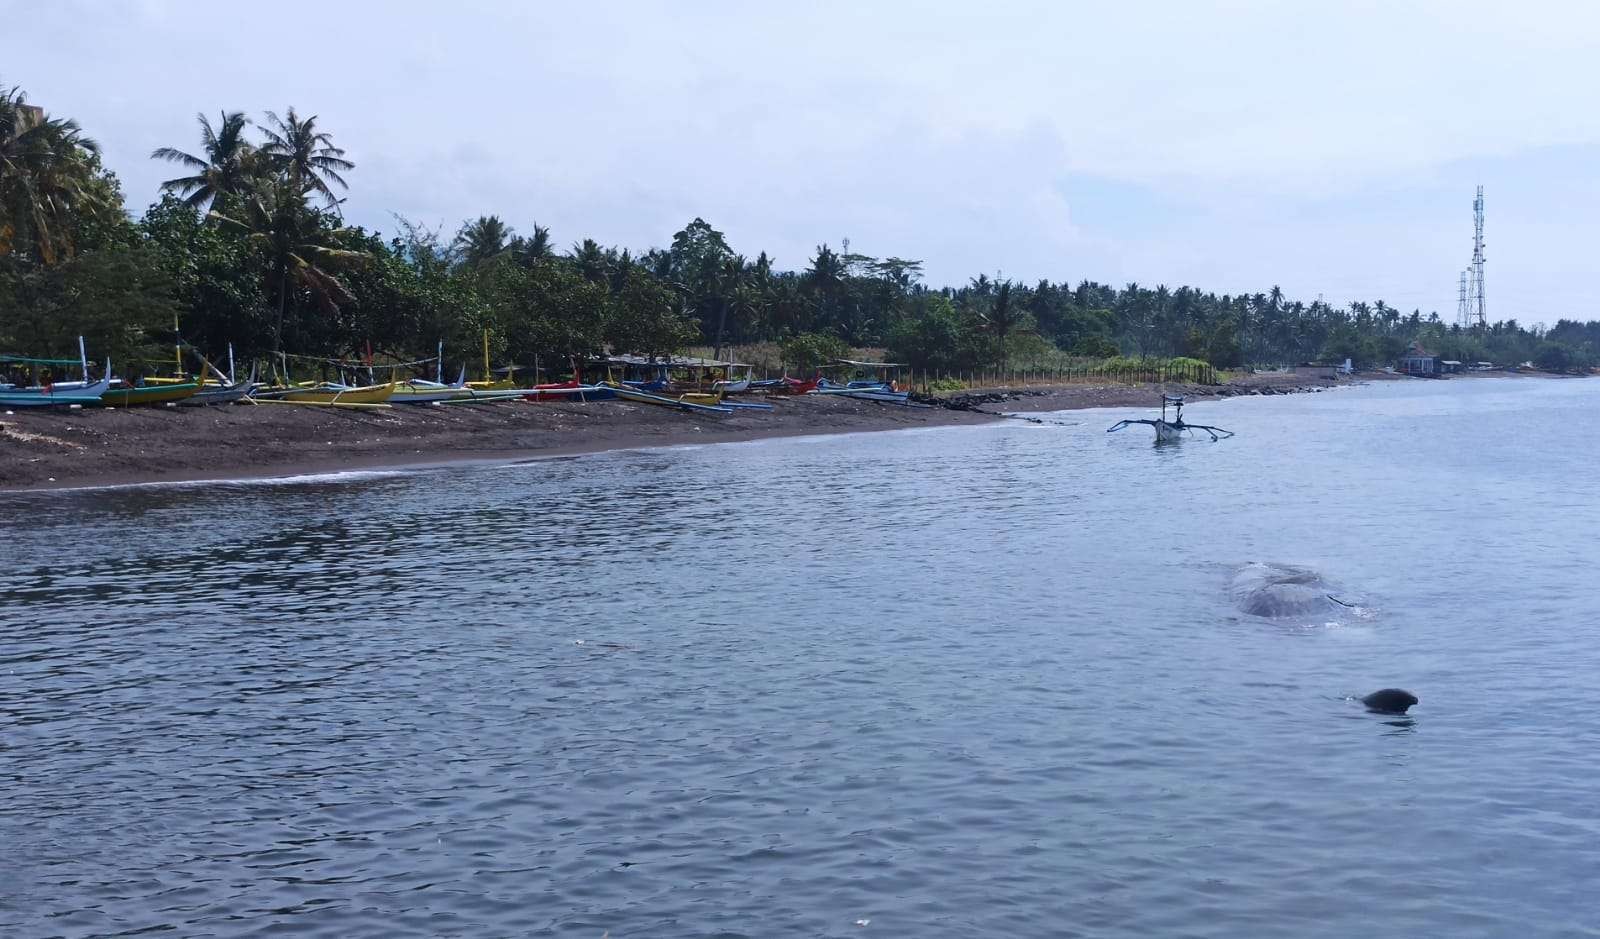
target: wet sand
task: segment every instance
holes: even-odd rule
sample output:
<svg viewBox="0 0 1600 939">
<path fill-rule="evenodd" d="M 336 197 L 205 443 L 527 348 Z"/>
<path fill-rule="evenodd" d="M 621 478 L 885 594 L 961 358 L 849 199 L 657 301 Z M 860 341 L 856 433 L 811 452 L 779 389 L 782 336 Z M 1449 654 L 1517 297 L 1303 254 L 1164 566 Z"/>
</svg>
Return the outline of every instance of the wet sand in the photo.
<svg viewBox="0 0 1600 939">
<path fill-rule="evenodd" d="M 403 405 L 377 410 L 237 405 L 0 412 L 0 491 L 192 480 L 269 477 L 363 469 L 413 467 L 468 461 L 508 461 L 625 449 L 743 441 L 768 438 L 978 424 L 999 419 L 999 413 L 1156 405 L 1160 385 L 1074 385 L 985 391 L 953 396 L 957 408 L 899 406 L 832 396 L 775 397 L 773 411 L 738 412 L 730 415 L 691 414 L 630 402 Z M 1333 383 L 1299 376 L 1254 376 L 1217 387 L 1168 385 L 1165 390 L 1194 398 L 1316 390 Z"/>
</svg>

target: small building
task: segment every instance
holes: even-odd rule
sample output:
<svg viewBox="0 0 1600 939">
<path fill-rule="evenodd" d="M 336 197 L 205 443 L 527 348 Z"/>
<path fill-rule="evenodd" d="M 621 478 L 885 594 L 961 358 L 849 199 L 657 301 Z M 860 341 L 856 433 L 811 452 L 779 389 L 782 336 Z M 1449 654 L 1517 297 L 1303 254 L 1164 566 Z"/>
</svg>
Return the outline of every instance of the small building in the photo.
<svg viewBox="0 0 1600 939">
<path fill-rule="evenodd" d="M 1439 364 L 1442 372 L 1446 374 L 1462 372 L 1463 367 L 1463 363 L 1456 360 L 1442 360 Z"/>
<path fill-rule="evenodd" d="M 1335 380 L 1342 371 L 1342 366 L 1335 364 L 1311 363 L 1301 363 L 1291 367 L 1291 373 L 1319 379 Z"/>
<path fill-rule="evenodd" d="M 1413 341 L 1406 352 L 1400 359 L 1397 365 L 1397 370 L 1403 374 L 1426 377 L 1438 377 L 1441 373 L 1441 368 L 1439 360 L 1434 354 L 1426 351 L 1419 343 Z"/>
</svg>

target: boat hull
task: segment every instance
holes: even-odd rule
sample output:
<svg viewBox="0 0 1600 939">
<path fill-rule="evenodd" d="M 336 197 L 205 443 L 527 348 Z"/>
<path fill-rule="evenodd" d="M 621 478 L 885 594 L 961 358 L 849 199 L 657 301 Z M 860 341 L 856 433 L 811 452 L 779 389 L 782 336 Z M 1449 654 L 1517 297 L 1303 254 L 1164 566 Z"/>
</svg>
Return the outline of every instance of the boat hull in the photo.
<svg viewBox="0 0 1600 939">
<path fill-rule="evenodd" d="M 105 406 L 122 407 L 150 406 L 174 403 L 193 397 L 200 387 L 195 383 L 191 383 L 122 388 L 114 388 L 106 391 L 99 398 Z"/>
<path fill-rule="evenodd" d="M 647 393 L 628 388 L 614 388 L 616 395 L 625 400 L 702 413 L 717 413 L 724 414 L 733 413 L 733 409 L 728 407 L 702 404 L 686 400 Z"/>
<path fill-rule="evenodd" d="M 0 407 L 13 408 L 52 407 L 63 407 L 72 405 L 89 406 L 98 406 L 102 403 L 99 396 L 65 392 L 45 394 L 37 393 L 0 391 Z"/>
<path fill-rule="evenodd" d="M 256 386 L 254 382 L 242 382 L 228 386 L 205 386 L 190 397 L 179 401 L 179 406 L 205 406 L 237 402 L 249 396 Z"/>
<path fill-rule="evenodd" d="M 14 387 L 10 385 L 0 389 L 8 401 L 14 401 L 16 406 L 47 406 L 65 403 L 85 403 L 77 400 L 67 401 L 62 399 L 78 399 L 82 398 L 93 399 L 97 404 L 99 398 L 111 388 L 111 380 L 106 378 L 86 385 L 82 382 L 66 382 L 45 386 Z M 36 405 L 32 399 L 40 399 Z"/>
<path fill-rule="evenodd" d="M 396 387 L 390 399 L 391 403 L 423 404 L 447 401 L 474 396 L 474 391 L 464 386 L 419 386 L 407 384 L 402 384 Z"/>
<path fill-rule="evenodd" d="M 290 402 L 303 403 L 347 404 L 366 404 L 387 403 L 394 394 L 395 387 L 393 383 L 377 385 L 343 388 L 318 388 L 286 391 L 273 397 Z"/>
</svg>

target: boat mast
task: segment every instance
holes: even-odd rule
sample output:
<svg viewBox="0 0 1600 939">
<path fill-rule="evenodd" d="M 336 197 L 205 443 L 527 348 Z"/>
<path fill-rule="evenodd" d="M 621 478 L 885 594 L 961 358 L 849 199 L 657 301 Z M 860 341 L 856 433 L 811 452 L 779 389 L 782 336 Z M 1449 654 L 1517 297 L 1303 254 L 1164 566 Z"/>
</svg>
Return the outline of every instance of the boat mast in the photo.
<svg viewBox="0 0 1600 939">
<path fill-rule="evenodd" d="M 79 337 L 80 355 L 80 359 L 83 375 L 83 379 L 86 385 L 89 383 L 89 374 L 88 370 L 84 338 L 81 334 Z M 109 370 L 106 376 L 109 377 Z"/>
</svg>

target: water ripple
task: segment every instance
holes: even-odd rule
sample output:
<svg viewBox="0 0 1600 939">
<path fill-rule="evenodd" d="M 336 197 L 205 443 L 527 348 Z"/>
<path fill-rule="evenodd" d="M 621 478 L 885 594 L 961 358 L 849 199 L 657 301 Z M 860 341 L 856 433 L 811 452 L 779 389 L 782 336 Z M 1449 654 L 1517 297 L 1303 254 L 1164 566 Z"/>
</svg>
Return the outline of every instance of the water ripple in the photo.
<svg viewBox="0 0 1600 939">
<path fill-rule="evenodd" d="M 630 453 L 458 471 L 0 496 L 0 845 L 0 933 L 24 935 L 455 935 L 1349 935 L 1373 928 L 1430 935 L 1593 935 L 1600 827 L 1592 813 L 1594 627 L 1588 585 L 1600 505 L 1571 488 L 1595 463 L 1595 442 L 1567 431 L 1588 383 L 1403 383 L 1328 395 L 1198 404 L 1196 416 L 1240 431 L 1232 441 L 1158 450 L 1093 420 Z M 1340 622 L 1272 623 L 1237 613 L 1223 589 L 1234 566 L 1252 558 L 1309 564 L 1359 593 L 1372 612 Z M 1406 719 L 1366 714 L 1351 697 L 1387 684 L 1413 686 L 1423 701 Z"/>
</svg>

